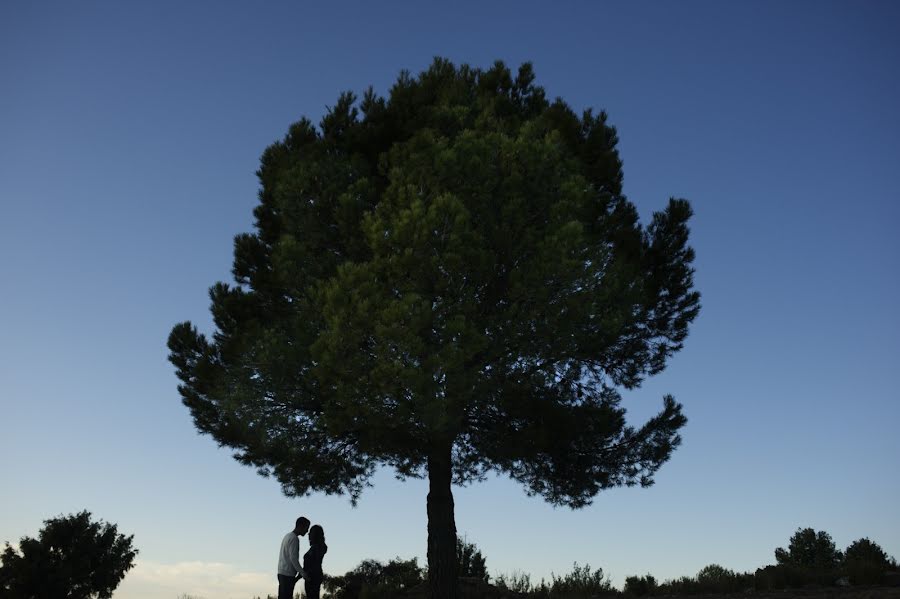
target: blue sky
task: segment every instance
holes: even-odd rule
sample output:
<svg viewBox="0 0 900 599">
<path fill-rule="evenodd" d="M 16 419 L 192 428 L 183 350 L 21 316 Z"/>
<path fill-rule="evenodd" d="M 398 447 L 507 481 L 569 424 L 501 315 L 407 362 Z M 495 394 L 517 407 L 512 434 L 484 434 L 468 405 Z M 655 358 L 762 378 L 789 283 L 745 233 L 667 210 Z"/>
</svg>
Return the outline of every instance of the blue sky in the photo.
<svg viewBox="0 0 900 599">
<path fill-rule="evenodd" d="M 209 331 L 207 287 L 230 276 L 232 237 L 251 228 L 259 154 L 304 114 L 317 121 L 342 90 L 386 92 L 402 68 L 418 73 L 437 55 L 478 66 L 533 61 L 539 83 L 577 108 L 605 109 L 620 133 L 626 192 L 645 220 L 672 196 L 687 197 L 697 212 L 691 228 L 703 308 L 682 351 L 664 372 L 624 398 L 635 423 L 658 410 L 663 393 L 675 394 L 689 418 L 683 445 L 658 474 L 656 487 L 607 491 L 584 510 L 554 509 L 502 477 L 455 491 L 457 527 L 485 552 L 491 573 L 526 571 L 537 579 L 569 571 L 574 561 L 604 568 L 619 586 L 627 575 L 650 572 L 660 579 L 693 574 L 712 561 L 739 571 L 766 565 L 798 526 L 828 530 L 841 548 L 866 535 L 900 558 L 899 395 L 896 383 L 900 333 L 900 167 L 900 5 L 893 2 L 573 2 L 552 8 L 549 3 L 89 2 L 8 2 L 0 5 L 0 440 L 0 542 L 36 534 L 44 518 L 85 509 L 135 535 L 140 561 L 116 594 L 116 599 L 194 595 L 241 599 L 274 591 L 276 544 L 300 513 L 324 525 L 330 548 L 325 571 L 340 574 L 367 558 L 425 556 L 425 483 L 398 483 L 384 471 L 354 510 L 344 497 L 283 498 L 276 481 L 261 478 L 196 432 L 179 398 L 164 342 L 172 325 L 187 318 Z"/>
</svg>

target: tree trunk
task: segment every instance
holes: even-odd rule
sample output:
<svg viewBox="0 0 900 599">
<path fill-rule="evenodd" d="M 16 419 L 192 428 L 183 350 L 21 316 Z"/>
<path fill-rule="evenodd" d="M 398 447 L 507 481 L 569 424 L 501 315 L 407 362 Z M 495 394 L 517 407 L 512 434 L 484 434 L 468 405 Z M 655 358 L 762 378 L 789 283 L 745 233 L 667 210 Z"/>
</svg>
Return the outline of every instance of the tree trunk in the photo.
<svg viewBox="0 0 900 599">
<path fill-rule="evenodd" d="M 427 499 L 428 533 L 428 549 L 427 553 L 429 585 L 432 599 L 456 599 L 458 592 L 458 576 L 456 558 L 456 543 L 457 535 L 454 514 L 454 505 L 451 487 L 451 450 L 449 445 L 441 450 L 433 451 L 428 461 L 429 483 L 429 491 Z"/>
</svg>

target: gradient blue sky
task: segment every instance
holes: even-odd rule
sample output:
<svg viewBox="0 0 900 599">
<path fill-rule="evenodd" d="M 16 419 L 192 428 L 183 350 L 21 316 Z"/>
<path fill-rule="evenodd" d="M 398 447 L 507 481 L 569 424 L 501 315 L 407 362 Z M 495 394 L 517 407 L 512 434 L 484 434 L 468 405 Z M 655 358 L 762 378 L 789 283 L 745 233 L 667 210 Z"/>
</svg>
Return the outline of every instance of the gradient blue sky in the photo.
<svg viewBox="0 0 900 599">
<path fill-rule="evenodd" d="M 666 392 L 683 402 L 689 419 L 682 446 L 658 474 L 656 487 L 609 491 L 584 510 L 553 509 L 504 478 L 456 490 L 457 527 L 484 550 L 491 573 L 529 571 L 535 579 L 570 571 L 573 561 L 603 568 L 619 586 L 627 575 L 650 572 L 661 579 L 692 574 L 711 561 L 741 571 L 765 565 L 800 525 L 830 531 L 840 548 L 866 535 L 900 558 L 900 393 L 897 386 L 900 330 L 900 4 L 893 2 L 568 2 L 341 3 L 297 2 L 35 2 L 0 4 L 0 441 L 0 542 L 36 534 L 44 518 L 85 509 L 135 535 L 140 559 L 115 598 L 174 597 L 181 593 L 240 599 L 273 591 L 277 543 L 300 513 L 324 525 L 330 547 L 324 569 L 338 575 L 366 558 L 425 555 L 425 484 L 396 482 L 384 471 L 354 510 L 344 497 L 283 498 L 275 480 L 260 478 L 196 431 L 179 398 L 164 342 L 172 325 L 187 318 L 209 331 L 207 287 L 229 277 L 233 235 L 251 229 L 259 154 L 304 114 L 317 121 L 342 90 L 386 92 L 402 68 L 420 72 L 436 54 L 478 66 L 533 60 L 539 83 L 577 108 L 606 109 L 620 133 L 626 192 L 646 219 L 672 196 L 689 197 L 696 211 L 692 232 L 703 307 L 684 348 L 665 372 L 625 398 L 635 423 L 657 411 Z"/>
</svg>

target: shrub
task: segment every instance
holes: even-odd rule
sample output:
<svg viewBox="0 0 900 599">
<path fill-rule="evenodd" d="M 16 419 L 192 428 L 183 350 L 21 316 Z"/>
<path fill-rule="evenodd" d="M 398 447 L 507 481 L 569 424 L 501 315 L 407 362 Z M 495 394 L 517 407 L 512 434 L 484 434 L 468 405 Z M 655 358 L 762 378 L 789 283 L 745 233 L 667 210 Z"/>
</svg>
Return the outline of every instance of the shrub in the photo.
<svg viewBox="0 0 900 599">
<path fill-rule="evenodd" d="M 754 586 L 753 575 L 748 573 L 742 574 L 738 574 L 717 564 L 710 564 L 699 571 L 696 577 L 696 581 L 700 591 L 704 593 L 726 593 L 743 591 Z"/>
<path fill-rule="evenodd" d="M 789 564 L 781 564 L 767 566 L 756 571 L 754 578 L 754 585 L 757 590 L 777 590 L 789 588 L 799 588 L 807 586 L 831 586 L 840 577 L 840 573 L 837 569 L 827 570 L 822 570 Z"/>
<path fill-rule="evenodd" d="M 667 580 L 659 586 L 659 594 L 686 595 L 699 593 L 700 589 L 697 580 L 692 577 L 683 576 L 677 579 Z"/>
<path fill-rule="evenodd" d="M 577 562 L 573 564 L 573 571 L 559 578 L 551 574 L 552 581 L 546 595 L 551 599 L 588 598 L 603 594 L 615 593 L 610 581 L 604 576 L 602 568 L 592 571 L 590 565 L 579 566 Z"/>
<path fill-rule="evenodd" d="M 326 576 L 323 583 L 333 599 L 390 598 L 398 596 L 406 590 L 422 583 L 424 579 L 424 570 L 418 566 L 417 559 L 403 560 L 398 557 L 384 564 L 376 560 L 364 560 L 355 569 L 340 576 Z"/>
<path fill-rule="evenodd" d="M 517 593 L 526 594 L 531 593 L 534 589 L 529 574 L 518 570 L 508 574 L 501 574 L 497 576 L 494 583 L 497 587 Z"/>
<path fill-rule="evenodd" d="M 626 578 L 623 591 L 626 594 L 640 597 L 653 594 L 657 588 L 657 583 L 655 578 L 648 573 L 647 575 L 642 577 L 632 576 Z"/>
<path fill-rule="evenodd" d="M 710 564 L 700 570 L 695 577 L 684 576 L 680 578 L 666 581 L 657 587 L 655 594 L 682 595 L 688 595 L 741 592 L 754 588 L 754 575 L 749 573 L 738 574 L 717 564 Z"/>
</svg>

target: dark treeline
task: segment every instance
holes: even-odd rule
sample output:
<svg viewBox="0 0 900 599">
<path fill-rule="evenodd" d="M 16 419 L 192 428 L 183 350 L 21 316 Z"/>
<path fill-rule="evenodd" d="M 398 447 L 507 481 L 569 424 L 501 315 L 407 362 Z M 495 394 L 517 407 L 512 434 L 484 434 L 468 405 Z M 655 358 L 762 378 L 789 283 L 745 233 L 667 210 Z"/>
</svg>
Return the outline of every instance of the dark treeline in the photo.
<svg viewBox="0 0 900 599">
<path fill-rule="evenodd" d="M 738 573 L 717 564 L 708 565 L 691 578 L 687 576 L 659 583 L 651 575 L 626 577 L 624 593 L 632 596 L 683 595 L 777 590 L 815 586 L 821 587 L 838 586 L 860 586 L 884 584 L 889 572 L 899 569 L 897 561 L 885 553 L 879 545 L 864 537 L 855 541 L 843 552 L 839 551 L 828 532 L 808 528 L 797 530 L 790 540 L 788 548 L 775 548 L 776 563 L 758 569 L 754 572 Z"/>
<path fill-rule="evenodd" d="M 606 596 L 626 596 L 631 597 L 743 593 L 812 587 L 883 585 L 891 572 L 900 569 L 896 559 L 890 556 L 876 543 L 865 537 L 853 542 L 843 551 L 839 550 L 827 532 L 806 528 L 796 530 L 787 547 L 774 549 L 775 563 L 750 572 L 736 572 L 716 564 L 707 565 L 695 575 L 659 582 L 651 574 L 628 576 L 622 590 L 615 589 L 601 568 L 592 571 L 591 565 L 574 564 L 572 571 L 560 576 L 551 573 L 551 580 L 533 581 L 528 573 L 520 572 L 498 575 L 492 579 L 487 572 L 486 559 L 474 544 L 462 539 L 458 543 L 457 557 L 463 597 L 518 597 L 522 599 L 561 599 Z M 331 598 L 338 599 L 387 599 L 426 596 L 427 569 L 419 565 L 416 558 L 405 560 L 398 557 L 385 563 L 367 559 L 354 569 L 340 576 L 326 576 L 325 585 Z"/>
</svg>

